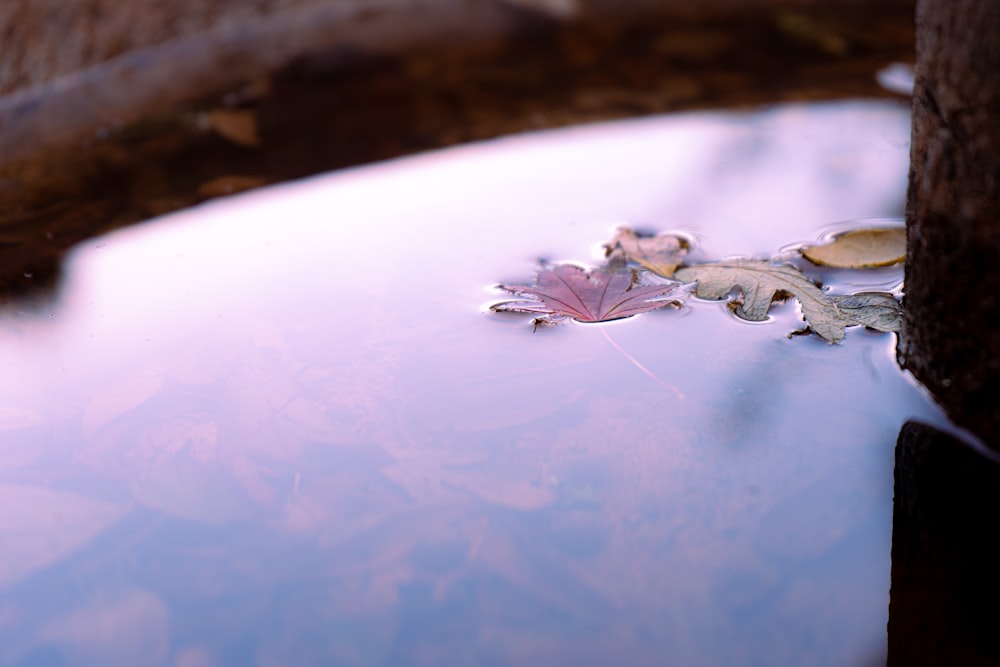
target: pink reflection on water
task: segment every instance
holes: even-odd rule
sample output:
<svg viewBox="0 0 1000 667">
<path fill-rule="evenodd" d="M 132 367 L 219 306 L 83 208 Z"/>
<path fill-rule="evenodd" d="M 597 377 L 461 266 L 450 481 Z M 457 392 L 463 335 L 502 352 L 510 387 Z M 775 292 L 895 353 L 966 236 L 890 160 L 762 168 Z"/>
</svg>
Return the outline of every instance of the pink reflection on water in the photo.
<svg viewBox="0 0 1000 667">
<path fill-rule="evenodd" d="M 768 325 L 746 327 L 710 303 L 591 327 L 568 324 L 533 335 L 527 321 L 483 314 L 494 283 L 531 280 L 537 257 L 597 263 L 599 247 L 617 223 L 687 231 L 700 239 L 699 258 L 775 254 L 792 243 L 816 239 L 824 225 L 847 219 L 898 215 L 906 182 L 908 114 L 896 105 L 852 103 L 778 108 L 755 113 L 682 115 L 514 137 L 319 177 L 200 206 L 84 245 L 74 255 L 60 301 L 35 323 L 37 336 L 11 326 L 0 333 L 0 418 L 17 449 L 0 463 L 0 484 L 20 505 L 49 493 L 67 494 L 95 516 L 52 551 L 28 549 L 23 534 L 4 534 L 18 545 L 0 580 L 27 625 L 14 632 L 0 625 L 0 644 L 28 652 L 38 640 L 72 650 L 80 633 L 39 629 L 77 627 L 78 609 L 120 608 L 91 598 L 39 600 L 35 589 L 84 558 L 90 589 L 104 590 L 123 561 L 132 568 L 115 600 L 139 592 L 182 638 L 226 595 L 245 601 L 237 621 L 258 656 L 370 655 L 376 645 L 396 645 L 385 664 L 444 647 L 508 662 L 613 654 L 656 665 L 666 654 L 685 664 L 753 659 L 773 665 L 778 648 L 850 662 L 883 638 L 888 588 L 891 443 L 904 417 L 935 412 L 894 369 L 891 338 L 853 330 L 842 347 L 783 336 L 799 324 L 794 305 L 779 307 Z M 100 542 L 125 513 L 148 519 L 141 529 Z M 178 640 L 171 651 L 223 651 Z M 627 354 L 685 398 L 640 373 Z M 287 605 L 277 610 L 253 600 L 271 596 Z M 42 535 L 54 528 L 26 517 Z"/>
</svg>

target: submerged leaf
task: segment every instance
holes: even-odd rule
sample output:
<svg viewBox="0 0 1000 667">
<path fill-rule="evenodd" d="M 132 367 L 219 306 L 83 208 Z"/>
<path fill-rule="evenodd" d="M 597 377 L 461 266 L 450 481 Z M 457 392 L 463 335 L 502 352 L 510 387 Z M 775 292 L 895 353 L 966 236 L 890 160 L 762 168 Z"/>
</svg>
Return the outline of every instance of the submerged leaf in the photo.
<svg viewBox="0 0 1000 667">
<path fill-rule="evenodd" d="M 116 383 L 109 388 L 97 391 L 91 400 L 82 417 L 82 431 L 89 438 L 107 424 L 131 411 L 144 403 L 155 395 L 163 388 L 165 381 L 162 371 L 155 368 L 147 368 Z"/>
<path fill-rule="evenodd" d="M 845 338 L 845 324 L 836 305 L 831 298 L 793 266 L 773 264 L 767 261 L 751 260 L 729 260 L 683 268 L 676 273 L 677 279 L 687 282 L 698 281 L 696 295 L 706 299 L 719 300 L 727 298 L 734 287 L 740 288 L 742 299 L 734 306 L 734 314 L 749 321 L 764 321 L 773 301 L 787 294 L 799 299 L 803 313 L 813 331 L 828 341 L 835 343 Z"/>
<path fill-rule="evenodd" d="M 875 292 L 862 292 L 850 295 L 840 295 L 832 297 L 843 319 L 850 325 L 862 325 L 883 332 L 900 332 L 902 324 L 902 307 L 895 297 L 889 293 Z"/>
<path fill-rule="evenodd" d="M 76 551 L 128 512 L 131 507 L 64 491 L 31 485 L 0 483 L 0 506 L 5 510 L 0 515 L 0 590 L 4 590 L 30 574 L 59 561 Z"/>
<path fill-rule="evenodd" d="M 619 249 L 625 254 L 628 259 L 661 276 L 671 278 L 684 255 L 688 252 L 689 246 L 688 242 L 682 238 L 672 234 L 661 234 L 654 236 L 641 236 L 631 229 L 622 227 L 618 229 L 614 238 L 605 245 L 608 255 Z"/>
<path fill-rule="evenodd" d="M 638 284 L 637 271 L 622 267 L 620 262 L 614 262 L 607 267 L 589 270 L 570 264 L 562 264 L 539 272 L 536 286 L 514 285 L 499 285 L 503 290 L 528 298 L 496 304 L 490 308 L 495 311 L 510 311 L 539 314 L 538 322 L 549 323 L 568 317 L 583 322 L 600 322 L 624 318 L 676 303 L 678 298 L 671 296 L 678 285 L 670 284 L 646 286 Z"/>
<path fill-rule="evenodd" d="M 815 264 L 839 268 L 872 268 L 892 265 L 904 261 L 906 252 L 906 230 L 902 227 L 890 227 L 855 230 L 838 236 L 831 242 L 821 245 L 803 248 L 801 252 L 807 259 Z"/>
</svg>

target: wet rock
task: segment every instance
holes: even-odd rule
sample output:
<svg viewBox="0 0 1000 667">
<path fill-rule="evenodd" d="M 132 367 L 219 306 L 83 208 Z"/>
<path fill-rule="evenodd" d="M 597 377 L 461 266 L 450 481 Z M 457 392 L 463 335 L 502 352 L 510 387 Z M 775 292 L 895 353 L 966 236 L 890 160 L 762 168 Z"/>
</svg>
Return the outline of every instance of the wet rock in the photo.
<svg viewBox="0 0 1000 667">
<path fill-rule="evenodd" d="M 1000 505 L 1000 466 L 954 438 L 927 425 L 911 421 L 903 425 L 896 445 L 891 584 L 888 630 L 889 666 L 938 665 L 958 665 L 971 666 L 1000 664 L 1000 642 L 997 630 L 997 609 L 1000 602 L 1000 541 L 996 540 L 997 510 Z"/>
</svg>

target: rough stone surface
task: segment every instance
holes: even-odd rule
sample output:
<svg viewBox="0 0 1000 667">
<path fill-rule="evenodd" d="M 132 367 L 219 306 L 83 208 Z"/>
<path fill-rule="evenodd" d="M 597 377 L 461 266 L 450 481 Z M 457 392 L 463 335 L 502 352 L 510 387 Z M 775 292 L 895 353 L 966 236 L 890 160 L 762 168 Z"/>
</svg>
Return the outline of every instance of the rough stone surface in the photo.
<svg viewBox="0 0 1000 667">
<path fill-rule="evenodd" d="M 998 509 L 1000 505 L 1000 466 L 950 436 L 922 423 L 907 422 L 900 431 L 895 456 L 891 582 L 888 630 L 888 664 L 892 667 L 911 667 L 915 665 L 960 665 L 972 667 L 1000 664 L 1000 643 L 997 631 L 997 610 L 1000 599 L 1000 540 L 996 539 Z"/>
</svg>

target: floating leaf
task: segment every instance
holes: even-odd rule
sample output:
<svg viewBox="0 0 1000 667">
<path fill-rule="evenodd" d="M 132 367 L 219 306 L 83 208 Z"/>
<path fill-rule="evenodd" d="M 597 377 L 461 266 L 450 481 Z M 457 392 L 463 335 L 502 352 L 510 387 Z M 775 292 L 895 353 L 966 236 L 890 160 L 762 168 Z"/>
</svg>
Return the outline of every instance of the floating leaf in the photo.
<svg viewBox="0 0 1000 667">
<path fill-rule="evenodd" d="M 637 271 L 623 267 L 621 262 L 612 262 L 608 267 L 589 270 L 570 264 L 562 264 L 539 272 L 536 286 L 512 285 L 499 285 L 503 290 L 528 298 L 492 305 L 493 311 L 511 311 L 538 314 L 537 323 L 551 323 L 567 317 L 583 322 L 600 322 L 619 319 L 677 303 L 677 299 L 671 296 L 676 288 L 676 284 L 645 286 L 639 284 Z"/>
<path fill-rule="evenodd" d="M 697 296 L 707 299 L 719 300 L 727 298 L 734 287 L 740 288 L 742 298 L 733 308 L 736 315 L 749 321 L 764 321 L 772 301 L 787 295 L 793 296 L 799 300 L 804 315 L 813 331 L 828 341 L 835 343 L 844 338 L 846 324 L 833 300 L 793 266 L 756 260 L 729 260 L 715 263 L 692 266 L 677 271 L 676 278 L 685 282 L 697 281 Z"/>
<path fill-rule="evenodd" d="M 850 295 L 840 295 L 832 297 L 843 319 L 850 325 L 862 325 L 883 332 L 900 332 L 902 324 L 902 307 L 895 297 L 891 294 L 879 292 L 862 292 Z"/>
<path fill-rule="evenodd" d="M 838 236 L 832 241 L 823 245 L 806 247 L 801 252 L 807 259 L 815 264 L 839 268 L 872 268 L 892 265 L 904 261 L 906 252 L 906 230 L 902 227 L 892 227 L 855 230 Z"/>
<path fill-rule="evenodd" d="M 619 228 L 614 238 L 605 245 L 608 255 L 620 249 L 628 259 L 663 277 L 672 278 L 674 273 L 682 258 L 689 251 L 689 244 L 685 239 L 671 234 L 661 234 L 653 236 L 643 236 L 628 228 Z"/>
</svg>

